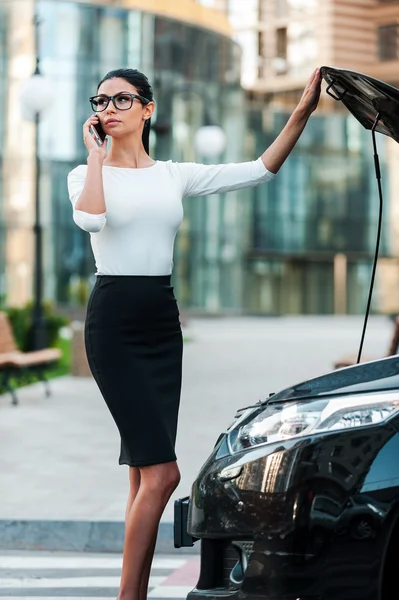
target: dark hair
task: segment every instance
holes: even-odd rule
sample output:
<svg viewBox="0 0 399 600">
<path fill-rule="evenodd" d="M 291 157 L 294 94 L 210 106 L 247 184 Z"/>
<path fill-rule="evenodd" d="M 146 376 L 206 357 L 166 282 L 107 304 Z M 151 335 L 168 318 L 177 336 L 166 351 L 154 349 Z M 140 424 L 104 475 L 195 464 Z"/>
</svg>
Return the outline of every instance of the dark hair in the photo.
<svg viewBox="0 0 399 600">
<path fill-rule="evenodd" d="M 142 96 L 151 102 L 154 98 L 152 88 L 146 76 L 136 69 L 130 69 L 127 68 L 123 69 L 118 69 L 108 72 L 100 82 L 97 87 L 97 91 L 104 81 L 115 78 L 120 78 L 125 80 L 137 89 L 139 95 Z M 145 151 L 149 154 L 149 139 L 151 124 L 151 118 L 145 121 L 142 137 L 142 140 Z"/>
</svg>

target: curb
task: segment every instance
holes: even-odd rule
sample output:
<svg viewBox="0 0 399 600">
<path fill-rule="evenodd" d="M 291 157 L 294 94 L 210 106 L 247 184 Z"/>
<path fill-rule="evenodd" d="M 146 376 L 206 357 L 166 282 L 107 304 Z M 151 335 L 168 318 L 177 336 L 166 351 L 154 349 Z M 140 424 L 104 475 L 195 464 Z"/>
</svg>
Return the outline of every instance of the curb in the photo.
<svg viewBox="0 0 399 600">
<path fill-rule="evenodd" d="M 100 521 L 81 521 L 23 520 L 0 520 L 0 550 L 58 551 L 89 552 L 98 552 L 123 553 L 124 522 Z M 185 554 L 190 553 L 198 554 L 200 550 L 199 544 L 189 547 L 175 549 L 173 539 L 173 522 L 160 522 L 155 552 L 160 553 L 166 553 L 170 554 L 179 553 Z"/>
</svg>

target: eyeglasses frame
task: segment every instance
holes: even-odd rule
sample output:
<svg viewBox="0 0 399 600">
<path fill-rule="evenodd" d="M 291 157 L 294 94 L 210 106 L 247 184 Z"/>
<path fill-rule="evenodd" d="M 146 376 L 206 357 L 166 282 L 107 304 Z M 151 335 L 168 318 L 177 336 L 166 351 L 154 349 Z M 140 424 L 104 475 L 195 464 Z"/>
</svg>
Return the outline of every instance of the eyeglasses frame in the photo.
<svg viewBox="0 0 399 600">
<path fill-rule="evenodd" d="M 137 98 L 143 105 L 147 105 L 150 101 L 150 100 L 142 96 L 135 94 L 127 92 L 120 92 L 113 96 L 107 96 L 106 94 L 102 94 L 90 97 L 89 100 L 91 104 L 93 112 L 101 112 L 105 111 L 108 107 L 111 100 L 116 110 L 128 110 L 132 108 L 134 99 Z M 132 105 L 128 108 L 118 108 L 115 103 L 115 97 L 120 95 L 130 96 L 132 99 Z M 106 106 L 101 110 L 95 110 L 92 103 L 94 99 L 100 97 L 104 97 L 108 98 L 108 102 Z"/>
</svg>

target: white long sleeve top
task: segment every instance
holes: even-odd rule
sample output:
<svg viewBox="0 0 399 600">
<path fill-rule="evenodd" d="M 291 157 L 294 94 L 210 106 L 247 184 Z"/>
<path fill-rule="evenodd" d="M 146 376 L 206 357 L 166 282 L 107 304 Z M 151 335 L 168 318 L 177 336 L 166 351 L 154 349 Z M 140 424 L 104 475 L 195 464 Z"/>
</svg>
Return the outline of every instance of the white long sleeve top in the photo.
<svg viewBox="0 0 399 600">
<path fill-rule="evenodd" d="M 98 275 L 170 275 L 173 268 L 173 250 L 175 237 L 183 217 L 182 198 L 192 196 L 200 196 L 252 187 L 272 179 L 276 176 L 265 168 L 263 161 L 259 159 L 251 162 L 216 165 L 206 165 L 194 163 L 178 163 L 170 161 L 158 161 L 148 168 L 123 168 L 104 165 L 102 170 L 106 213 L 93 214 L 74 209 L 83 189 L 88 165 L 79 165 L 68 174 L 68 190 L 73 209 L 73 219 L 78 226 L 89 233 Z"/>
</svg>

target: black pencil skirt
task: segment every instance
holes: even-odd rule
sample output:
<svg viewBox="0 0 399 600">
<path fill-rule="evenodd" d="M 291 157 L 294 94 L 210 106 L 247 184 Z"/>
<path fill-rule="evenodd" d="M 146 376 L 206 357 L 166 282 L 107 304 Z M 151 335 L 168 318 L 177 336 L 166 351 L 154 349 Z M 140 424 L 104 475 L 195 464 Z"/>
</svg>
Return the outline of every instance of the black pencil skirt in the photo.
<svg viewBox="0 0 399 600">
<path fill-rule="evenodd" d="M 119 430 L 121 438 L 121 449 L 119 463 L 134 466 L 152 465 L 176 460 L 175 445 L 181 388 L 182 358 L 182 338 L 178 308 L 169 276 L 117 276 L 99 275 L 89 299 L 85 327 L 85 344 L 90 369 Z"/>
</svg>

